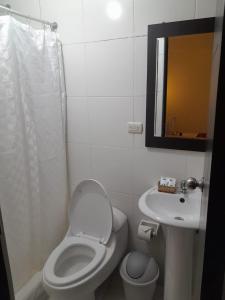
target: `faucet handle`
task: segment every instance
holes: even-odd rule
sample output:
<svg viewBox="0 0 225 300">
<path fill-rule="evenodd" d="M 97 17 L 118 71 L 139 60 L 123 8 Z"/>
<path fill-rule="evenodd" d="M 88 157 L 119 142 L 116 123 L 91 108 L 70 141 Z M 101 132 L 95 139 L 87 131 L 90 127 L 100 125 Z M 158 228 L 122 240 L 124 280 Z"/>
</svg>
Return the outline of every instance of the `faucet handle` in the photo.
<svg viewBox="0 0 225 300">
<path fill-rule="evenodd" d="M 204 178 L 202 178 L 202 179 L 198 181 L 197 179 L 193 177 L 189 177 L 186 181 L 186 187 L 187 189 L 191 189 L 193 190 L 197 188 L 198 186 L 201 190 L 202 191 L 203 191 L 204 183 Z"/>
</svg>

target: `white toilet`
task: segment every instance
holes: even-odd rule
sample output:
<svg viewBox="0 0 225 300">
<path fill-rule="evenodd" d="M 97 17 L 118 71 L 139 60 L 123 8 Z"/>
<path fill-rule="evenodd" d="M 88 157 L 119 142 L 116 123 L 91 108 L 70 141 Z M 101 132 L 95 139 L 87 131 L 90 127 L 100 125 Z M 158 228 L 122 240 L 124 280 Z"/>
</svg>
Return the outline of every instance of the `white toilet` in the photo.
<svg viewBox="0 0 225 300">
<path fill-rule="evenodd" d="M 109 276 L 118 264 L 125 253 L 127 246 L 127 238 L 128 232 L 127 217 L 119 210 L 111 206 L 108 196 L 104 188 L 99 182 L 90 179 L 83 181 L 78 185 L 73 194 L 69 210 L 69 219 L 70 225 L 67 234 L 63 240 L 51 254 L 45 264 L 43 271 L 43 283 L 46 290 L 52 300 L 95 300 L 95 289 Z"/>
</svg>

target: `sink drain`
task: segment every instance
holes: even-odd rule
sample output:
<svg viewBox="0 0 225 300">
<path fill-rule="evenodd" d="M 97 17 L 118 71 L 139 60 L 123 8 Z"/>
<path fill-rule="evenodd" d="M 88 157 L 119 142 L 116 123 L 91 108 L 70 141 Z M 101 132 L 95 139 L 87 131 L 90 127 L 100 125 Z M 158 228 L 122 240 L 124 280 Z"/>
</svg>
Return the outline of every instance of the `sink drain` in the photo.
<svg viewBox="0 0 225 300">
<path fill-rule="evenodd" d="M 183 221 L 184 221 L 184 218 L 178 216 L 173 218 L 176 220 Z"/>
</svg>

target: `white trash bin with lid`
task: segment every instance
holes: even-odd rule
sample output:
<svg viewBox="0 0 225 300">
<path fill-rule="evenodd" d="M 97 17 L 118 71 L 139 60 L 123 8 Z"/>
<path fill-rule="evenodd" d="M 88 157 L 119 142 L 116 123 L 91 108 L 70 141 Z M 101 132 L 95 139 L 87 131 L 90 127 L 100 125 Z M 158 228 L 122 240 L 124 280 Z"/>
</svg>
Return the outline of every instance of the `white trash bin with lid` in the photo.
<svg viewBox="0 0 225 300">
<path fill-rule="evenodd" d="M 126 300 L 152 300 L 155 292 L 156 285 L 159 275 L 159 269 L 157 264 L 154 258 L 136 251 L 127 254 L 122 263 L 120 269 L 120 274 L 123 280 L 123 284 Z"/>
</svg>

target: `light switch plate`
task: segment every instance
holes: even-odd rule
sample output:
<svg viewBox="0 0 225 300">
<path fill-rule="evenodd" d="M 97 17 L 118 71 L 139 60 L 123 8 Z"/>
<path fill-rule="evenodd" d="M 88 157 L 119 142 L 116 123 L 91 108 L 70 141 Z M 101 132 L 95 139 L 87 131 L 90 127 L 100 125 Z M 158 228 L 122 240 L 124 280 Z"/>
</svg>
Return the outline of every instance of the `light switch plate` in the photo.
<svg viewBox="0 0 225 300">
<path fill-rule="evenodd" d="M 138 134 L 142 134 L 143 132 L 143 123 L 139 122 L 128 122 L 128 132 L 131 133 Z"/>
</svg>

